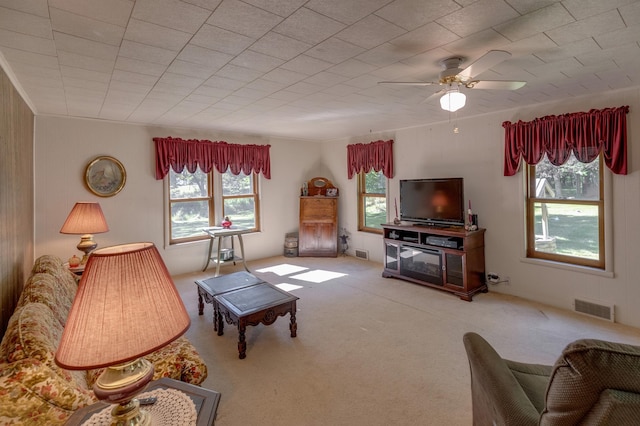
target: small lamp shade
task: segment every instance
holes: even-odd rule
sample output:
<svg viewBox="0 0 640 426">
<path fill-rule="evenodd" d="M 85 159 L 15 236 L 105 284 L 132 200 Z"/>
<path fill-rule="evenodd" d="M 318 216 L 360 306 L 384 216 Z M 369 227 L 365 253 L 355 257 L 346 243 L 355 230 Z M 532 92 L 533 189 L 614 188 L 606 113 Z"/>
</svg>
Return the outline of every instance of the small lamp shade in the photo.
<svg viewBox="0 0 640 426">
<path fill-rule="evenodd" d="M 68 234 L 95 234 L 107 232 L 109 229 L 102 211 L 100 204 L 96 202 L 77 202 L 72 209 L 61 229 L 59 233 Z"/>
<path fill-rule="evenodd" d="M 99 203 L 95 202 L 78 202 L 73 207 L 59 233 L 68 234 L 78 234 L 82 235 L 80 242 L 76 247 L 80 251 L 85 253 L 81 261 L 82 265 L 86 264 L 89 254 L 96 249 L 97 244 L 93 239 L 93 234 L 107 232 L 109 229 Z"/>
<path fill-rule="evenodd" d="M 93 252 L 86 265 L 55 357 L 56 363 L 62 367 L 73 370 L 84 370 L 105 367 L 130 361 L 161 348 L 181 336 L 190 327 L 190 318 L 170 275 L 156 247 L 151 243 L 133 243 L 100 249 Z"/>
<path fill-rule="evenodd" d="M 460 92 L 458 88 L 450 88 L 440 99 L 441 108 L 448 111 L 454 112 L 465 106 L 466 100 L 466 95 Z"/>
</svg>

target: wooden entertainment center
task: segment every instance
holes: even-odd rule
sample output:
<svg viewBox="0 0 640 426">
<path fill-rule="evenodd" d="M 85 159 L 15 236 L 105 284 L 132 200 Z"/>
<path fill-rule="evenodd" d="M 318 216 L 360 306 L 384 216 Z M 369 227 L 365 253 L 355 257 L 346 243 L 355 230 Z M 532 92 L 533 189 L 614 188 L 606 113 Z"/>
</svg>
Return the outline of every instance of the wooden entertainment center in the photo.
<svg viewBox="0 0 640 426">
<path fill-rule="evenodd" d="M 447 227 L 383 224 L 385 261 L 382 276 L 398 278 L 453 293 L 466 301 L 471 301 L 475 293 L 488 291 L 486 283 L 484 251 L 484 229 L 468 231 L 461 227 Z"/>
</svg>

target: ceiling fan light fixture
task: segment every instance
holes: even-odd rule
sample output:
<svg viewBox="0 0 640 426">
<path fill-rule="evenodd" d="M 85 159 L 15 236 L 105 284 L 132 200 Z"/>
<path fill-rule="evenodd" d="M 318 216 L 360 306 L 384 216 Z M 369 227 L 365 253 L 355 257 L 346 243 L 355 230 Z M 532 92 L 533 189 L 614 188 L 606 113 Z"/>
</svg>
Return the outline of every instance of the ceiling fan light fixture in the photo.
<svg viewBox="0 0 640 426">
<path fill-rule="evenodd" d="M 454 112 L 465 106 L 466 100 L 466 95 L 460 92 L 457 87 L 448 90 L 440 99 L 440 104 L 442 109 L 450 112 Z"/>
</svg>

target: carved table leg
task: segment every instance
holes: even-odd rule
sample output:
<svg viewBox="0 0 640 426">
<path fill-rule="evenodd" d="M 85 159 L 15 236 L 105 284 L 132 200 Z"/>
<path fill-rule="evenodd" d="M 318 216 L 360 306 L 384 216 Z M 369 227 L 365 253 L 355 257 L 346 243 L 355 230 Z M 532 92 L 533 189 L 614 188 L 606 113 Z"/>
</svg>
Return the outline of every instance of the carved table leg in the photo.
<svg viewBox="0 0 640 426">
<path fill-rule="evenodd" d="M 215 316 L 216 314 L 215 322 L 217 322 L 217 332 L 218 336 L 222 336 L 224 333 L 224 327 L 223 316 L 219 308 L 217 308 Z"/>
<path fill-rule="evenodd" d="M 297 335 L 297 324 L 296 319 L 295 308 L 291 311 L 290 316 L 290 327 L 289 325 L 290 330 L 290 334 L 292 338 L 296 337 Z"/>
<path fill-rule="evenodd" d="M 214 310 L 213 319 L 214 327 L 214 331 L 217 331 L 218 329 L 219 316 L 220 314 L 218 306 L 216 302 L 214 300 L 213 305 Z"/>
<path fill-rule="evenodd" d="M 198 289 L 198 311 L 199 315 L 203 315 L 204 305 L 203 297 L 202 295 L 202 291 L 199 286 Z"/>
<path fill-rule="evenodd" d="M 239 358 L 243 360 L 246 356 L 246 342 L 245 337 L 246 325 L 243 324 L 242 325 L 240 321 L 238 325 L 239 337 L 238 344 Z"/>
</svg>

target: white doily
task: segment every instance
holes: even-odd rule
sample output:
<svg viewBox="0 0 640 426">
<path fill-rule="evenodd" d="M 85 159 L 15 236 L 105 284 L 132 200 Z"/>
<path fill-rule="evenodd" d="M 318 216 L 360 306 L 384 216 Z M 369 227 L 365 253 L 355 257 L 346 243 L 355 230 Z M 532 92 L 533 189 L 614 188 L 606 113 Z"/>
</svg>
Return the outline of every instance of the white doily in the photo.
<svg viewBox="0 0 640 426">
<path fill-rule="evenodd" d="M 151 424 L 155 426 L 184 426 L 191 425 L 195 426 L 197 421 L 197 416 L 195 405 L 189 396 L 179 390 L 171 389 L 157 389 L 142 393 L 137 398 L 156 397 L 157 401 L 154 404 L 141 407 L 149 413 L 151 417 Z M 92 415 L 87 421 L 82 424 L 85 426 L 97 426 L 110 425 L 111 419 L 111 412 L 113 407 L 112 405 Z"/>
</svg>

